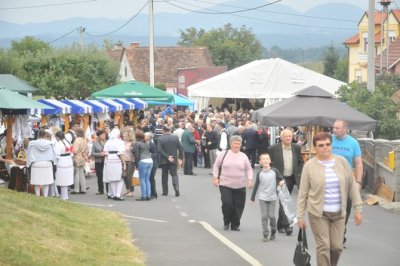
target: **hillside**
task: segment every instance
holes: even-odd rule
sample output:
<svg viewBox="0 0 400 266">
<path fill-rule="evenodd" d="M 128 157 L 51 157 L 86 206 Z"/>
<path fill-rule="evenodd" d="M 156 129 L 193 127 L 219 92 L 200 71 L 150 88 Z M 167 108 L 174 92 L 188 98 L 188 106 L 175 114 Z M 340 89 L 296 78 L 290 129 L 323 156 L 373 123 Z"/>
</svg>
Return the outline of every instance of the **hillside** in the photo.
<svg viewBox="0 0 400 266">
<path fill-rule="evenodd" d="M 253 31 L 261 41 L 264 47 L 269 47 L 275 45 L 285 48 L 308 47 L 317 47 L 329 45 L 333 43 L 341 44 L 347 38 L 353 35 L 357 30 L 358 21 L 363 14 L 364 10 L 350 4 L 323 4 L 302 13 L 281 4 L 272 5 L 265 8 L 244 13 L 240 15 L 215 15 L 195 13 L 184 14 L 180 13 L 156 13 L 154 18 L 155 40 L 155 46 L 168 46 L 175 45 L 180 35 L 180 31 L 190 27 L 201 28 L 207 30 L 220 27 L 228 23 L 238 27 L 245 25 Z M 73 18 L 45 23 L 34 23 L 22 24 L 10 23 L 0 20 L 0 47 L 10 47 L 10 40 L 18 40 L 28 35 L 37 37 L 49 42 L 53 41 L 71 31 L 71 33 L 51 44 L 57 46 L 63 46 L 79 42 L 80 38 L 78 30 L 74 30 L 81 26 L 86 29 L 83 36 L 85 44 L 94 43 L 101 47 L 104 39 L 115 41 L 121 41 L 126 45 L 133 41 L 139 41 L 143 46 L 148 46 L 148 15 L 140 14 L 130 23 L 114 34 L 106 34 L 113 31 L 128 21 L 128 19 L 84 18 Z M 216 5 L 212 10 L 226 10 L 227 6 Z M 244 2 L 232 1 L 229 6 L 241 6 Z M 253 0 L 252 5 L 256 6 L 265 2 L 261 0 Z"/>
<path fill-rule="evenodd" d="M 116 213 L 91 208 L 53 198 L 44 198 L 25 193 L 20 193 L 6 189 L 0 187 L 0 215 L 1 219 L 0 226 L 0 265 L 144 265 L 143 255 L 137 248 L 133 246 L 131 234 L 125 221 Z"/>
</svg>

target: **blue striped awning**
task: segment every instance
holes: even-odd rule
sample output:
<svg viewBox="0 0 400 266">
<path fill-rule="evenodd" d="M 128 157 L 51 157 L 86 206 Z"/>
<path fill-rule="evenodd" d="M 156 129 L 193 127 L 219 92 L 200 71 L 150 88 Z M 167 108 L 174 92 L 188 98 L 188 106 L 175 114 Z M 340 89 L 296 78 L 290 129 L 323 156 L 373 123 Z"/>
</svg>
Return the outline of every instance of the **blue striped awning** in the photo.
<svg viewBox="0 0 400 266">
<path fill-rule="evenodd" d="M 62 102 L 66 104 L 71 106 L 71 113 L 74 114 L 86 114 L 93 113 L 93 107 L 81 101 L 77 100 L 63 100 Z"/>
<path fill-rule="evenodd" d="M 136 98 L 126 98 L 125 100 L 129 101 L 130 102 L 134 103 L 136 108 L 141 110 L 147 108 L 148 104 L 148 103 L 140 99 Z"/>
<path fill-rule="evenodd" d="M 97 100 L 83 100 L 83 102 L 87 104 L 92 106 L 94 114 L 95 113 L 105 113 L 109 112 L 109 106 L 104 104 Z"/>
<path fill-rule="evenodd" d="M 54 108 L 55 109 L 42 109 L 40 113 L 43 115 L 60 114 L 70 114 L 72 109 L 70 105 L 64 104 L 63 102 L 53 99 L 39 99 L 38 102 L 48 105 Z"/>
<path fill-rule="evenodd" d="M 135 108 L 135 104 L 124 99 L 112 99 L 112 101 L 114 101 L 120 104 L 122 104 L 122 105 L 125 111 L 126 110 L 134 110 Z"/>
<path fill-rule="evenodd" d="M 108 106 L 109 106 L 109 111 L 111 112 L 115 112 L 124 110 L 122 104 L 120 104 L 116 102 L 109 99 L 104 99 L 102 100 L 98 100 L 102 103 Z"/>
</svg>

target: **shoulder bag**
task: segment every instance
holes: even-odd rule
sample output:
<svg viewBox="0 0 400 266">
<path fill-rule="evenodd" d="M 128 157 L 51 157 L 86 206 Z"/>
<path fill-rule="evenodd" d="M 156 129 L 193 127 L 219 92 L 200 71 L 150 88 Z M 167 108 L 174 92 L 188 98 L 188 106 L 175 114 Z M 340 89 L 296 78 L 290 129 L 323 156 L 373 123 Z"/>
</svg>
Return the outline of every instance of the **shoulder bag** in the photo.
<svg viewBox="0 0 400 266">
<path fill-rule="evenodd" d="M 311 266 L 310 262 L 311 256 L 308 251 L 308 247 L 305 230 L 300 229 L 298 235 L 298 240 L 295 251 L 293 261 L 294 265 L 299 266 Z"/>
<path fill-rule="evenodd" d="M 220 177 L 222 169 L 222 165 L 227 154 L 229 150 L 227 149 L 225 152 L 220 165 L 219 168 L 218 175 L 218 179 L 220 179 Z"/>
</svg>

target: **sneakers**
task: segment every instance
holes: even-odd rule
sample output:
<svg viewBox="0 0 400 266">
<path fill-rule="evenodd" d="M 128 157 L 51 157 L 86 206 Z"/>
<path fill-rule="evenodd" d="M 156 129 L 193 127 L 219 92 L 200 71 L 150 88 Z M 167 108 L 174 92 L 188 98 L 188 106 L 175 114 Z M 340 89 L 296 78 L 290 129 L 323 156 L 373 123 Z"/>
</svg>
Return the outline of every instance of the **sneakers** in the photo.
<svg viewBox="0 0 400 266">
<path fill-rule="evenodd" d="M 271 231 L 270 241 L 271 240 L 272 241 L 276 239 L 277 231 L 275 230 L 276 231 Z"/>
<path fill-rule="evenodd" d="M 266 237 L 265 234 L 262 240 L 264 242 L 269 242 L 270 238 L 269 240 L 268 235 Z"/>
</svg>

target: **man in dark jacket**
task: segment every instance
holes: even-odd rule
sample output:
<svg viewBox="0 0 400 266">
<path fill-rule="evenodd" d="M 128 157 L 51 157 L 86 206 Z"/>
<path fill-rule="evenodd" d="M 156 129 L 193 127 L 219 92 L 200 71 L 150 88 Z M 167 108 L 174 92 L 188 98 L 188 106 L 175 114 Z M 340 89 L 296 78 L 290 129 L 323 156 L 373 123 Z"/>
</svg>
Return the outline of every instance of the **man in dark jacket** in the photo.
<svg viewBox="0 0 400 266">
<path fill-rule="evenodd" d="M 300 183 L 300 177 L 301 173 L 304 163 L 301 153 L 301 148 L 296 144 L 292 144 L 293 132 L 289 129 L 283 129 L 280 134 L 281 142 L 273 145 L 268 148 L 268 152 L 271 158 L 271 166 L 277 169 L 283 176 L 286 182 L 287 188 L 291 194 L 295 184 L 299 187 Z M 285 214 L 281 204 L 280 203 L 278 222 L 277 221 L 278 232 L 282 233 L 286 233 L 287 235 L 291 235 L 294 229 L 289 225 L 288 220 Z"/>
<path fill-rule="evenodd" d="M 256 160 L 256 152 L 259 140 L 258 132 L 257 131 L 253 129 L 253 126 L 251 121 L 247 121 L 246 124 L 246 128 L 243 133 L 243 146 L 245 153 L 250 161 L 251 161 L 251 165 L 253 169 L 254 168 Z"/>
<path fill-rule="evenodd" d="M 175 196 L 178 197 L 180 196 L 179 185 L 179 181 L 177 173 L 177 163 L 182 164 L 183 154 L 183 149 L 178 137 L 171 134 L 169 127 L 164 126 L 163 130 L 164 134 L 158 138 L 158 144 L 159 160 L 160 158 L 159 164 L 162 169 L 162 187 L 163 191 L 162 195 L 167 197 L 168 193 L 168 171 L 172 177 L 172 181 L 175 192 Z"/>
<path fill-rule="evenodd" d="M 196 148 L 196 142 L 193 134 L 194 130 L 193 125 L 189 122 L 185 125 L 185 129 L 182 135 L 181 141 L 185 156 L 184 165 L 184 174 L 187 175 L 195 175 L 193 172 L 193 154 Z"/>
</svg>

